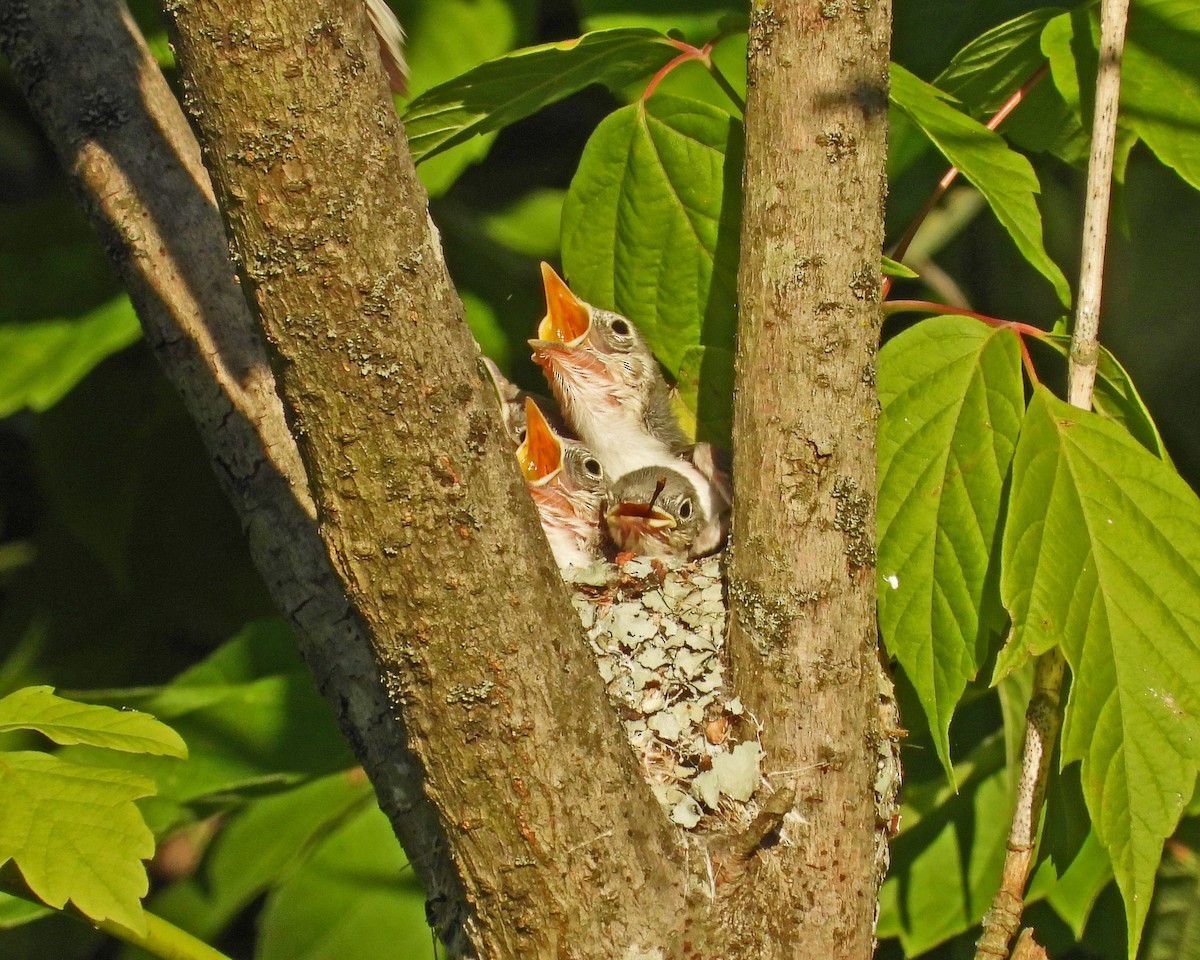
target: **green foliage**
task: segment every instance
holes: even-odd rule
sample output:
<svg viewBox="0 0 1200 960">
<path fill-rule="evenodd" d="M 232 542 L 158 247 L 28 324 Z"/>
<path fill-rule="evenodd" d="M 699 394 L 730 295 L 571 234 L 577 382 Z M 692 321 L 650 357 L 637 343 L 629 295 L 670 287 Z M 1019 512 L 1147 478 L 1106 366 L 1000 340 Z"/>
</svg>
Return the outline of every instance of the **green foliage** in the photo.
<svg viewBox="0 0 1200 960">
<path fill-rule="evenodd" d="M 956 108 L 951 97 L 934 87 L 921 81 L 898 65 L 893 65 L 891 73 L 891 99 L 930 139 L 953 165 L 978 188 L 1027 261 L 1051 282 L 1060 301 L 1065 305 L 1071 302 L 1068 285 L 1061 271 L 1045 252 L 1041 216 L 1034 198 L 1041 191 L 1037 176 L 1028 160 L 1008 147 L 1003 138 Z"/>
<path fill-rule="evenodd" d="M 1073 682 L 1063 728 L 1062 763 L 1081 760 L 1083 790 L 1094 825 L 1113 862 L 1116 878 L 1125 897 L 1131 953 L 1139 941 L 1164 840 L 1174 829 L 1200 769 L 1200 698 L 1194 680 L 1200 673 L 1200 650 L 1195 643 L 1200 620 L 1200 502 L 1176 473 L 1108 420 L 1068 406 L 1038 387 L 1026 415 L 1013 465 L 1013 492 L 1003 547 L 1002 591 L 1014 628 L 998 669 L 1006 671 L 1026 657 L 1059 646 L 1071 667 Z"/>
<path fill-rule="evenodd" d="M 883 637 L 917 691 L 931 727 L 939 757 L 950 774 L 949 729 L 952 712 L 988 654 L 988 639 L 997 632 L 994 613 L 989 624 L 984 600 L 986 580 L 995 575 L 993 563 L 999 525 L 1003 484 L 1011 461 L 1023 409 L 1023 391 L 1018 344 L 1013 334 L 961 317 L 939 317 L 917 325 L 889 342 L 880 355 L 879 393 L 882 410 L 878 430 L 879 487 L 878 524 L 879 618 Z"/>
<path fill-rule="evenodd" d="M 732 347 L 735 316 L 737 253 L 742 136 L 740 126 L 724 111 L 704 103 L 663 94 L 620 108 L 601 123 L 589 141 L 562 209 L 563 263 L 574 289 L 586 300 L 620 311 L 635 321 L 668 371 L 677 378 L 684 369 L 685 356 L 694 375 L 703 365 L 718 395 L 732 395 Z M 683 400 L 701 417 L 702 435 L 727 437 L 730 409 L 702 408 L 686 393 Z M 702 354 L 687 351 L 697 346 L 716 349 L 725 363 L 707 365 Z"/>
<path fill-rule="evenodd" d="M 618 87 L 657 70 L 678 52 L 661 34 L 645 29 L 620 29 L 589 34 L 581 38 L 522 50 L 481 65 L 425 93 L 410 104 L 402 117 L 413 156 L 418 163 L 474 136 L 502 128 L 595 82 Z"/>
<path fill-rule="evenodd" d="M 0 752 L 0 865 L 13 860 L 30 891 L 45 903 L 61 910 L 69 900 L 86 916 L 95 921 L 111 920 L 134 931 L 146 929 L 140 901 L 149 887 L 142 861 L 154 853 L 153 837 L 134 801 L 154 794 L 154 781 L 133 772 L 68 762 L 58 757 L 34 751 Z M 37 731 L 59 744 L 91 744 L 106 750 L 184 757 L 188 751 L 177 734 L 148 715 L 63 700 L 45 686 L 24 688 L 0 700 L 0 734 L 22 729 Z M 21 916 L 10 906 L 9 920 L 29 920 L 36 915 L 28 912 Z"/>
<path fill-rule="evenodd" d="M 48 319 L 29 322 L 0 324 L 0 356 L 5 357 L 0 369 L 0 418 L 26 407 L 39 412 L 51 407 L 69 391 L 102 360 L 136 341 L 141 334 L 137 319 L 127 297 L 121 297 L 77 319 Z"/>
</svg>

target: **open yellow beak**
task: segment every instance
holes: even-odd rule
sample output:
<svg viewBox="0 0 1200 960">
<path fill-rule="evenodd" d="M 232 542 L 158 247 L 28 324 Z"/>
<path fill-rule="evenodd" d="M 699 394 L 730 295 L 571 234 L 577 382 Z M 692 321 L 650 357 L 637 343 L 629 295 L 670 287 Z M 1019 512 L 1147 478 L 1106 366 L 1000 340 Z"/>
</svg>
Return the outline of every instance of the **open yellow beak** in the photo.
<svg viewBox="0 0 1200 960">
<path fill-rule="evenodd" d="M 527 396 L 525 400 L 526 428 L 525 440 L 518 446 L 517 455 L 526 481 L 530 483 L 541 483 L 547 481 L 562 468 L 562 455 L 561 444 L 535 402 Z"/>
<path fill-rule="evenodd" d="M 587 305 L 576 297 L 548 263 L 542 262 L 541 266 L 547 309 L 547 314 L 538 325 L 538 339 L 556 341 L 575 346 L 590 330 L 590 313 Z"/>
</svg>

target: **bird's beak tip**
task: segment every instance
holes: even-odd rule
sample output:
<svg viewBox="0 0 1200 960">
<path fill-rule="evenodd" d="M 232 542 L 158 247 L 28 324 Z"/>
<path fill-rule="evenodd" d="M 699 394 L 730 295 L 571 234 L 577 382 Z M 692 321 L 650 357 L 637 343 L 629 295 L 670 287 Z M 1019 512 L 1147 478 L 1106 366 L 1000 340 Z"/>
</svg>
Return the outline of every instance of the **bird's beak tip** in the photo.
<svg viewBox="0 0 1200 960">
<path fill-rule="evenodd" d="M 547 313 L 538 325 L 538 336 L 540 340 L 555 341 L 574 346 L 578 344 L 589 331 L 591 322 L 590 311 L 586 304 L 574 295 L 567 285 L 544 260 L 541 265 Z"/>
</svg>

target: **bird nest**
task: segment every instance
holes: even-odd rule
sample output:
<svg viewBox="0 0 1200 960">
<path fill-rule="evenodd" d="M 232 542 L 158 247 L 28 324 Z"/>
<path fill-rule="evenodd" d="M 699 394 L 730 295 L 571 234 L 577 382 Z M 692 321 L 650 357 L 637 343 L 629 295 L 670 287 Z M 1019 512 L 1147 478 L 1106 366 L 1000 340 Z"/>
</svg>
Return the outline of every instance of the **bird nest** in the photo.
<svg viewBox="0 0 1200 960">
<path fill-rule="evenodd" d="M 659 560 L 619 555 L 615 564 L 602 561 L 565 573 L 566 581 L 604 681 L 649 785 L 672 821 L 688 830 L 740 830 L 758 814 L 754 796 L 761 780 L 762 749 L 758 741 L 758 727 L 728 687 L 723 656 L 727 614 L 719 555 L 672 567 Z"/>
</svg>

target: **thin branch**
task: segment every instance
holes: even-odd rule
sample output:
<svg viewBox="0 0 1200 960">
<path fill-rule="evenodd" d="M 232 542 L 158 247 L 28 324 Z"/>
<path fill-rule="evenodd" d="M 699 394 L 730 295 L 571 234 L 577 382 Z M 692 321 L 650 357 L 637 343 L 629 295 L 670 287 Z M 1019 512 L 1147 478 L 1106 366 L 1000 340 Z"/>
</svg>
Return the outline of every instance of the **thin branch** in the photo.
<svg viewBox="0 0 1200 960">
<path fill-rule="evenodd" d="M 1089 162 L 1078 302 L 1070 354 L 1068 401 L 1073 405 L 1089 410 L 1099 354 L 1098 337 L 1100 306 L 1117 123 L 1121 62 L 1129 0 L 1105 0 L 1102 6 L 1099 62 L 1092 133 L 1092 148 Z"/>
<path fill-rule="evenodd" d="M 1083 409 L 1090 409 L 1099 351 L 1098 340 L 1099 313 L 1119 96 L 1120 64 L 1129 6 L 1128 0 L 1103 0 L 1101 12 L 1101 38 L 1083 236 L 1082 260 L 1077 312 L 1070 357 L 1068 402 Z M 1061 689 L 1066 665 L 1060 649 L 1054 648 L 1038 659 L 1033 693 L 1027 715 L 1021 779 L 1010 834 L 1001 885 L 984 920 L 984 930 L 977 946 L 976 960 L 1006 956 L 1010 940 L 1018 928 L 1054 744 L 1062 722 Z"/>
</svg>

